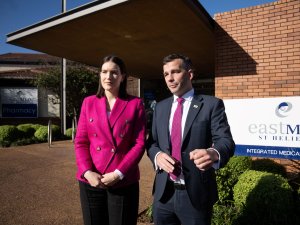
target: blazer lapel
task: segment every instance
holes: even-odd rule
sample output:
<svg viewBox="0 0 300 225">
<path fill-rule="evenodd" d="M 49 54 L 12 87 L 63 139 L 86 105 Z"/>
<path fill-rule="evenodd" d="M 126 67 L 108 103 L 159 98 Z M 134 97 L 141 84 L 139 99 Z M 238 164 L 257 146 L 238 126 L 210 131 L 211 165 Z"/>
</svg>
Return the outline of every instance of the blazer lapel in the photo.
<svg viewBox="0 0 300 225">
<path fill-rule="evenodd" d="M 194 96 L 191 103 L 188 113 L 185 125 L 184 132 L 182 140 L 182 144 L 184 140 L 194 120 L 198 114 L 203 105 L 203 98 L 200 96 L 198 96 L 194 95 Z"/>
<path fill-rule="evenodd" d="M 173 101 L 173 97 L 170 97 L 170 98 L 166 103 L 163 108 L 164 113 L 163 114 L 161 119 L 158 120 L 160 121 L 164 121 L 159 125 L 162 126 L 163 132 L 163 134 L 166 134 L 167 142 L 170 147 L 170 137 L 169 124 L 171 109 Z M 170 149 L 166 149 L 167 152 L 170 153 Z"/>
<path fill-rule="evenodd" d="M 97 113 L 101 119 L 99 128 L 105 132 L 100 132 L 104 135 L 106 135 L 107 140 L 111 140 L 110 141 L 113 146 L 114 144 L 112 133 L 112 130 L 111 130 L 107 115 L 106 104 L 106 99 L 105 97 L 101 97 L 103 98 L 99 99 L 97 106 L 96 104 L 96 109 Z"/>
<path fill-rule="evenodd" d="M 109 118 L 110 127 L 113 128 L 114 125 L 117 120 L 121 114 L 124 110 L 128 102 L 128 101 L 120 99 L 121 98 L 117 98 L 117 99 L 114 105 Z"/>
</svg>

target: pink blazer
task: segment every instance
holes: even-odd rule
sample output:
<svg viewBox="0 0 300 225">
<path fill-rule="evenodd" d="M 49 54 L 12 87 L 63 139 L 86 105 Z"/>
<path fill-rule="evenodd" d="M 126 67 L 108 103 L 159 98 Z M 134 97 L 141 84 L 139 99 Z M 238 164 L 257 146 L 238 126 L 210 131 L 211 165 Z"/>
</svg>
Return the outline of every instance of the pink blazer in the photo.
<svg viewBox="0 0 300 225">
<path fill-rule="evenodd" d="M 95 96 L 88 96 L 83 102 L 76 132 L 75 145 L 76 161 L 78 170 L 76 176 L 78 180 L 88 182 L 82 176 L 85 171 L 90 170 L 103 174 L 114 171 L 116 169 L 123 173 L 124 179 L 117 183 L 116 187 L 124 186 L 138 181 L 140 177 L 138 164 L 144 153 L 145 143 L 146 125 L 145 110 L 141 99 L 136 97 L 130 96 L 126 99 L 117 99 L 108 119 L 106 108 L 106 97 L 98 98 Z"/>
</svg>

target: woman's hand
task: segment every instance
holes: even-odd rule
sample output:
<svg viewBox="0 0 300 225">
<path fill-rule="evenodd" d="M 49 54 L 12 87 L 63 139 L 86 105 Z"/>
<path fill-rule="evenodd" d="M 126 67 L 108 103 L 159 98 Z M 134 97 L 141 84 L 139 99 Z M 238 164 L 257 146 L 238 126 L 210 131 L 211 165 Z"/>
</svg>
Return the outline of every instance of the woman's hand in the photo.
<svg viewBox="0 0 300 225">
<path fill-rule="evenodd" d="M 84 173 L 84 176 L 91 186 L 96 187 L 103 188 L 103 189 L 107 188 L 103 182 L 101 180 L 103 176 L 102 176 L 98 173 L 97 173 L 89 170 Z"/>
<path fill-rule="evenodd" d="M 102 177 L 101 181 L 104 185 L 108 186 L 112 186 L 117 183 L 120 179 L 119 175 L 115 172 L 109 172 L 111 173 L 104 174 Z"/>
</svg>

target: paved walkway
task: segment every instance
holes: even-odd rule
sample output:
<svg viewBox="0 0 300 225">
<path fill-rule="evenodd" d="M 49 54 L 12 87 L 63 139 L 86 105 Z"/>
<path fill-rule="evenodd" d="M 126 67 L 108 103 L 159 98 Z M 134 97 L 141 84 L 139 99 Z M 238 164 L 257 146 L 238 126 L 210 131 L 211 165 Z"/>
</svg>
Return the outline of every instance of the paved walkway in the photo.
<svg viewBox="0 0 300 225">
<path fill-rule="evenodd" d="M 54 142 L 49 150 L 47 143 L 0 149 L 0 225 L 7 225 L 79 225 L 83 224 L 80 206 L 78 184 L 75 178 L 75 173 L 76 169 L 73 145 L 70 141 Z M 149 159 L 145 155 L 140 164 L 141 174 L 140 189 L 140 205 L 139 212 L 141 212 L 149 206 L 152 201 L 151 192 L 154 173 Z"/>
</svg>

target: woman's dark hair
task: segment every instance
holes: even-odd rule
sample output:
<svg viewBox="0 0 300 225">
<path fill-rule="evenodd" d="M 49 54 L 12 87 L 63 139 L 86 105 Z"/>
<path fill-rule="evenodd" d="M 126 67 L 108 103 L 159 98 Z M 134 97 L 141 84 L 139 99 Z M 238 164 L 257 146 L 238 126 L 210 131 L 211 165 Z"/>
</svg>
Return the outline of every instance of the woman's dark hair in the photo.
<svg viewBox="0 0 300 225">
<path fill-rule="evenodd" d="M 174 61 L 176 59 L 181 59 L 183 62 L 183 67 L 186 71 L 193 70 L 193 67 L 192 62 L 190 58 L 181 54 L 173 53 L 175 54 L 171 54 L 167 56 L 163 59 L 163 65 L 164 65 L 169 62 Z"/>
<path fill-rule="evenodd" d="M 128 94 L 127 93 L 127 74 L 126 67 L 123 61 L 123 60 L 116 56 L 112 55 L 104 56 L 100 69 L 101 70 L 102 65 L 107 62 L 112 62 L 119 66 L 120 71 L 124 78 L 120 85 L 118 98 L 126 98 Z M 100 77 L 100 73 L 102 72 L 99 72 L 99 84 L 98 89 L 96 95 L 99 99 L 100 98 L 106 95 L 103 88 L 101 84 Z"/>
</svg>

